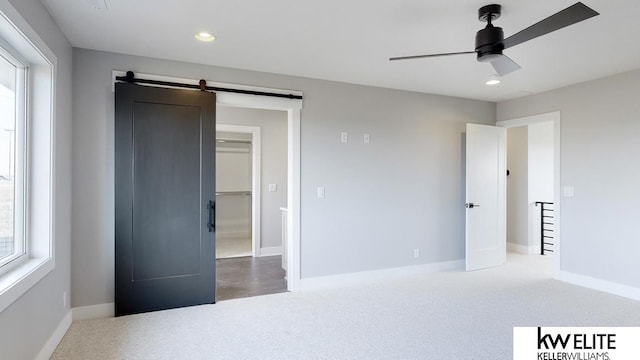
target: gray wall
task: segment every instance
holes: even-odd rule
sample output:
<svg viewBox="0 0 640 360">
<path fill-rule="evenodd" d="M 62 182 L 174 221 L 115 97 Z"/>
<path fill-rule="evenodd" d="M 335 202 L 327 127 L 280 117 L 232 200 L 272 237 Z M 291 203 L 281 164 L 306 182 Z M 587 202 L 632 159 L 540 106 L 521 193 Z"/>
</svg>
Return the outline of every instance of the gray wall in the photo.
<svg viewBox="0 0 640 360">
<path fill-rule="evenodd" d="M 546 202 L 553 202 L 554 190 L 554 174 L 554 126 L 553 122 L 544 122 L 542 123 L 530 124 L 528 127 L 528 152 L 529 174 L 529 202 L 541 201 Z"/>
<path fill-rule="evenodd" d="M 113 302 L 113 250 L 114 246 L 113 213 L 113 98 L 110 72 L 115 69 L 232 83 L 299 90 L 304 92 L 301 129 L 301 256 L 302 278 L 462 259 L 464 255 L 464 205 L 461 154 L 464 127 L 467 122 L 495 124 L 495 104 L 486 102 L 224 68 L 78 49 L 74 49 L 74 169 L 72 306 L 80 306 Z M 352 138 L 348 144 L 340 143 L 340 131 L 348 131 Z M 318 186 L 326 186 L 326 199 L 318 199 L 315 192 Z M 362 134 L 371 133 L 371 145 L 362 144 Z M 413 259 L 413 248 L 420 248 L 420 258 Z"/>
<path fill-rule="evenodd" d="M 541 219 L 541 214 L 540 207 L 535 205 L 535 202 L 554 202 L 554 124 L 552 121 L 528 125 L 528 198 L 530 226 L 529 246 L 535 247 L 535 253 L 540 253 L 540 247 L 541 231 L 540 227 Z M 554 250 L 554 245 L 546 245 L 544 249 Z M 555 230 L 553 225 L 546 225 L 545 229 Z M 544 209 L 553 209 L 553 206 L 547 204 Z M 545 215 L 550 215 L 548 211 Z M 544 221 L 552 223 L 554 221 Z M 551 239 L 550 243 L 555 243 Z M 553 254 L 547 252 L 544 254 Z M 546 235 L 550 235 L 548 231 Z"/>
<path fill-rule="evenodd" d="M 240 108 L 220 106 L 217 110 L 217 123 L 222 124 L 227 124 L 257 126 L 261 127 L 261 248 L 281 246 L 281 216 L 280 207 L 287 207 L 287 113 L 282 111 Z M 268 184 L 277 184 L 277 192 L 268 191 Z"/>
<path fill-rule="evenodd" d="M 55 269 L 10 306 L 0 313 L 0 356 L 3 360 L 16 359 L 31 359 L 35 357 L 69 310 L 62 305 L 63 293 L 70 290 L 71 196 L 71 111 L 72 48 L 39 0 L 10 0 L 12 4 L 28 22 L 56 55 L 58 61 L 56 90 L 56 128 L 55 186 L 54 191 L 56 200 L 54 205 L 55 223 Z"/>
<path fill-rule="evenodd" d="M 528 246 L 528 225 L 529 221 L 528 188 L 528 130 L 527 126 L 521 126 L 507 129 L 507 164 L 510 174 L 507 178 L 507 241 L 514 244 Z"/>
<path fill-rule="evenodd" d="M 575 196 L 562 198 L 560 219 L 561 229 L 561 270 L 634 287 L 640 287 L 640 262 L 637 257 L 640 252 L 637 224 L 640 214 L 638 203 L 640 196 L 640 168 L 637 164 L 637 156 L 640 152 L 638 137 L 640 133 L 640 70 L 630 72 L 514 100 L 502 102 L 497 105 L 498 121 L 555 111 L 561 111 L 561 185 L 575 187 Z"/>
</svg>

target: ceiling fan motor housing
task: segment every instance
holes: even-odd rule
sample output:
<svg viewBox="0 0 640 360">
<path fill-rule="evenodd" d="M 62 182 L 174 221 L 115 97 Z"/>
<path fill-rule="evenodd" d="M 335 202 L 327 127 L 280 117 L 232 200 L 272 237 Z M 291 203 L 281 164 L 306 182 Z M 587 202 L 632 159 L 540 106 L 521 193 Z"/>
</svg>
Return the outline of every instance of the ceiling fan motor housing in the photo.
<svg viewBox="0 0 640 360">
<path fill-rule="evenodd" d="M 479 30 L 476 35 L 475 48 L 477 55 L 477 60 L 483 62 L 490 61 L 501 55 L 504 48 L 502 41 L 504 40 L 504 34 L 501 27 L 495 27 L 491 25 L 487 25 L 484 29 Z"/>
<path fill-rule="evenodd" d="M 501 14 L 501 6 L 497 4 L 492 4 L 481 7 L 478 12 L 478 20 L 487 22 L 487 26 L 476 33 L 475 49 L 478 61 L 485 62 L 494 60 L 498 56 L 502 55 L 504 35 L 502 28 L 493 26 L 491 21 L 498 19 Z"/>
</svg>

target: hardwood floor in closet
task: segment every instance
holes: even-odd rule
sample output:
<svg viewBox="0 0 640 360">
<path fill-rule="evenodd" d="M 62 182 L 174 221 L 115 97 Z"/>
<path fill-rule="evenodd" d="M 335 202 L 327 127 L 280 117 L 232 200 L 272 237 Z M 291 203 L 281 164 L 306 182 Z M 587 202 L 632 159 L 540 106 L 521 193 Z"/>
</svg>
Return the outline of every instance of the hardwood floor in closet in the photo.
<svg viewBox="0 0 640 360">
<path fill-rule="evenodd" d="M 258 257 L 260 258 L 248 257 L 218 259 L 216 263 L 217 267 L 217 283 L 216 302 L 225 300 L 278 293 L 287 292 L 287 285 L 285 277 L 285 272 L 281 267 L 281 256 Z"/>
</svg>

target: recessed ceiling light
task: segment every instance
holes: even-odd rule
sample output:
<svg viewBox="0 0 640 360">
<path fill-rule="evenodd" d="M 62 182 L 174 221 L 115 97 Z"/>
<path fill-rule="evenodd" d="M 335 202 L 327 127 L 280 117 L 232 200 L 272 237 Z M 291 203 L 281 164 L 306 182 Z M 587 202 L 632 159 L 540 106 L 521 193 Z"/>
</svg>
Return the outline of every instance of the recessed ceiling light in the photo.
<svg viewBox="0 0 640 360">
<path fill-rule="evenodd" d="M 488 80 L 486 81 L 486 85 L 492 86 L 490 85 L 496 85 L 500 83 L 501 82 L 498 75 L 497 74 L 493 74 L 491 75 L 490 75 Z"/>
<path fill-rule="evenodd" d="M 215 36 L 207 32 L 200 32 L 195 34 L 195 38 L 201 41 L 206 42 L 211 42 L 215 40 Z"/>
</svg>

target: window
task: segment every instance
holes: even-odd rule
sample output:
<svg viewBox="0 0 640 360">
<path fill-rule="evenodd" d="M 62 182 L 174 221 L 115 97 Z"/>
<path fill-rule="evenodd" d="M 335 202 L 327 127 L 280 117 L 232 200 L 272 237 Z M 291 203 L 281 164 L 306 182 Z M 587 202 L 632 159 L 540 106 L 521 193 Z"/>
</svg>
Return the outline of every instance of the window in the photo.
<svg viewBox="0 0 640 360">
<path fill-rule="evenodd" d="M 0 272 L 20 262 L 25 257 L 27 250 L 25 239 L 25 187 L 25 160 L 25 132 L 26 66 L 5 50 L 0 47 Z"/>
<path fill-rule="evenodd" d="M 54 190 L 55 168 L 55 89 L 56 59 L 55 55 L 22 16 L 13 7 L 10 2 L 0 0 L 0 313 L 55 268 L 55 239 L 54 218 L 55 194 Z"/>
</svg>

